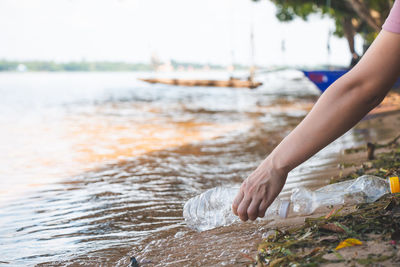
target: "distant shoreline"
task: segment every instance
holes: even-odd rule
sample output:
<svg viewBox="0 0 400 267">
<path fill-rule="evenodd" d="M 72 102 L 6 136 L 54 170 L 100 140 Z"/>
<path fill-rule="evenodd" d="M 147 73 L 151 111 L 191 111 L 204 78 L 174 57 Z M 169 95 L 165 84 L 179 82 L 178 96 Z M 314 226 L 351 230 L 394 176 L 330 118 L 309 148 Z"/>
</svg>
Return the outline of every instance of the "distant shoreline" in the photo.
<svg viewBox="0 0 400 267">
<path fill-rule="evenodd" d="M 18 61 L 0 60 L 0 72 L 96 72 L 109 71 L 120 72 L 133 71 L 131 72 L 140 71 L 152 71 L 156 69 L 161 70 L 177 71 L 194 70 L 225 70 L 226 66 L 212 64 L 190 63 L 186 62 L 170 61 L 166 63 L 158 63 L 156 64 L 140 63 L 114 62 L 110 61 L 96 61 L 92 62 L 86 61 L 57 62 L 51 61 Z M 238 70 L 243 69 L 248 69 L 248 66 L 236 65 L 233 67 Z"/>
<path fill-rule="evenodd" d="M 125 72 L 158 71 L 164 72 L 183 71 L 239 71 L 249 71 L 250 67 L 246 65 L 239 64 L 235 64 L 232 66 L 213 64 L 208 64 L 188 62 L 180 62 L 173 60 L 163 63 L 157 62 L 152 64 L 148 63 L 133 63 L 118 61 L 78 61 L 62 62 L 31 60 L 33 61 L 25 60 L 18 61 L 10 60 L 0 59 L 0 73 L 3 72 Z M 343 68 L 343 66 L 329 65 L 317 65 L 313 66 L 301 65 L 292 66 L 284 65 L 273 65 L 269 66 L 256 66 L 257 70 L 263 73 L 273 72 L 290 69 L 305 69 L 309 70 L 318 69 L 322 69 Z"/>
</svg>

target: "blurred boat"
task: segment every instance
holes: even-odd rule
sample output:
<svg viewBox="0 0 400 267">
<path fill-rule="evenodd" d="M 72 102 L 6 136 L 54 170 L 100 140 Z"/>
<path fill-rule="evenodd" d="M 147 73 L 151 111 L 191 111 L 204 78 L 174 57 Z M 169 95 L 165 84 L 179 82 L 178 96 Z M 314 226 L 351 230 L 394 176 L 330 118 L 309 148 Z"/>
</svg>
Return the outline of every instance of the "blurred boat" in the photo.
<svg viewBox="0 0 400 267">
<path fill-rule="evenodd" d="M 348 69 L 343 69 L 341 70 L 322 70 L 308 71 L 302 70 L 302 71 L 309 80 L 315 84 L 322 93 L 334 82 L 338 79 L 343 75 L 349 71 Z M 393 87 L 393 88 L 397 88 L 400 87 L 400 78 L 399 78 Z"/>
<path fill-rule="evenodd" d="M 247 88 L 254 89 L 258 87 L 263 84 L 261 82 L 257 82 L 250 80 L 244 80 L 233 78 L 226 80 L 204 80 L 182 79 L 178 79 L 156 78 L 150 78 L 148 79 L 139 79 L 139 80 L 150 83 L 158 83 L 171 85 L 184 86 L 192 86 L 215 87 L 222 87 L 243 88 Z"/>
<path fill-rule="evenodd" d="M 194 86 L 205 87 L 219 87 L 242 88 L 246 88 L 255 89 L 263 84 L 255 81 L 255 72 L 256 68 L 254 58 L 255 58 L 254 47 L 254 28 L 252 22 L 251 27 L 250 39 L 251 51 L 251 66 L 249 69 L 249 75 L 247 79 L 238 79 L 233 76 L 234 66 L 234 52 L 235 51 L 231 50 L 232 60 L 232 64 L 228 68 L 230 72 L 230 79 L 226 80 L 211 80 L 205 79 L 203 80 L 195 79 L 153 78 L 139 78 L 139 80 L 153 84 L 157 83 L 170 85 L 181 86 L 196 87 Z M 157 72 L 159 69 L 161 62 L 156 54 L 153 54 L 151 60 L 154 70 Z M 162 64 L 173 69 L 166 69 L 170 71 L 174 69 L 173 68 L 170 61 L 166 64 Z"/>
<path fill-rule="evenodd" d="M 307 78 L 317 86 L 317 87 L 322 93 L 334 82 L 348 71 L 349 70 L 346 69 L 342 70 L 322 70 L 308 71 L 302 70 L 302 71 Z"/>
</svg>

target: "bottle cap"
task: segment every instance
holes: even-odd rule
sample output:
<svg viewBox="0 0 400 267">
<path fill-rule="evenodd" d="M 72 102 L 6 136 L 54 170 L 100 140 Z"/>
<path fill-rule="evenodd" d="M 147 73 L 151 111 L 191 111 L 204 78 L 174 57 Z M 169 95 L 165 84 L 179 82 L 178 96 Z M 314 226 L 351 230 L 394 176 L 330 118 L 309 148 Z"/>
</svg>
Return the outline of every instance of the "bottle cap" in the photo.
<svg viewBox="0 0 400 267">
<path fill-rule="evenodd" d="M 389 178 L 390 186 L 391 193 L 399 193 L 400 191 L 400 186 L 399 177 L 395 176 L 397 177 L 391 177 Z"/>
<path fill-rule="evenodd" d="M 290 204 L 290 201 L 288 200 L 282 200 L 279 210 L 279 217 L 283 218 L 287 218 Z"/>
</svg>

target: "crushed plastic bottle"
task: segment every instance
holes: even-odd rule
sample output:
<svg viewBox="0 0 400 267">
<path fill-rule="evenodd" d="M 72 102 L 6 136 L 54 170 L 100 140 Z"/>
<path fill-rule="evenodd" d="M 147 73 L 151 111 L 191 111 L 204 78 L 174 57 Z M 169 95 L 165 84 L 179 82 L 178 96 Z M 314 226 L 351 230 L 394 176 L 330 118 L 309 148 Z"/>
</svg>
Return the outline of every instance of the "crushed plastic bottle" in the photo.
<svg viewBox="0 0 400 267">
<path fill-rule="evenodd" d="M 312 214 L 318 207 L 341 205 L 349 205 L 363 203 L 370 203 L 375 201 L 385 194 L 390 192 L 390 186 L 388 181 L 379 177 L 370 175 L 364 175 L 356 179 L 328 185 L 314 191 L 311 191 L 303 187 L 297 188 L 292 191 L 291 202 L 293 205 L 293 212 L 302 215 L 307 215 Z"/>
<path fill-rule="evenodd" d="M 215 187 L 215 188 L 210 189 L 199 195 L 192 198 L 184 204 L 183 215 L 188 226 L 199 231 L 209 230 L 219 226 L 229 225 L 238 220 L 238 217 L 235 217 L 231 209 L 231 205 L 238 190 L 238 188 Z"/>
<path fill-rule="evenodd" d="M 277 197 L 267 210 L 263 219 L 271 220 L 301 215 L 310 215 L 321 207 L 349 204 L 370 203 L 375 201 L 385 194 L 390 192 L 395 193 L 400 191 L 399 177 L 392 177 L 386 180 L 376 176 L 368 175 L 363 175 L 357 179 L 328 185 L 314 191 L 301 187 L 294 189 L 291 196 L 290 201 Z M 239 189 L 235 188 L 215 187 L 189 200 L 184 206 L 183 215 L 188 226 L 196 230 L 201 231 L 212 229 L 221 226 L 230 225 L 240 219 L 232 213 L 231 205 Z"/>
</svg>

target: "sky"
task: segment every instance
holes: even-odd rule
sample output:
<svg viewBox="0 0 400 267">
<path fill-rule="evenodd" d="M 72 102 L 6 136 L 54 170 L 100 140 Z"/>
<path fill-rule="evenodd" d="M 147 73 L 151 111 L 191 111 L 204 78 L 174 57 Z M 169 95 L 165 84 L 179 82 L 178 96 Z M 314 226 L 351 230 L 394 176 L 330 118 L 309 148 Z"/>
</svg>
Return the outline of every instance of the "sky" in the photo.
<svg viewBox="0 0 400 267">
<path fill-rule="evenodd" d="M 314 14 L 307 22 L 298 19 L 289 23 L 281 23 L 275 18 L 275 6 L 268 0 L 256 3 L 249 0 L 0 0 L 0 59 L 17 60 L 52 60 L 60 62 L 85 60 L 90 61 L 101 61 L 149 62 L 153 52 L 163 61 L 174 59 L 180 61 L 228 65 L 232 63 L 251 64 L 251 47 L 250 34 L 252 24 L 254 31 L 255 63 L 262 66 L 281 65 L 310 65 L 327 64 L 348 65 L 350 57 L 345 39 L 331 38 L 331 56 L 327 52 L 328 31 L 333 29 L 334 25 L 332 20 Z M 356 49 L 361 50 L 362 41 L 356 38 Z M 285 43 L 285 54 L 280 50 L 283 39 Z"/>
</svg>

